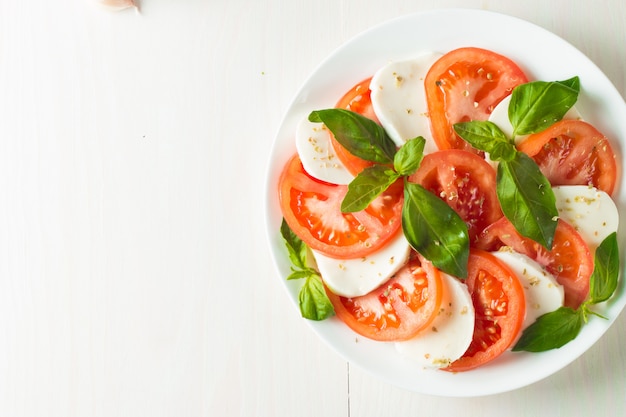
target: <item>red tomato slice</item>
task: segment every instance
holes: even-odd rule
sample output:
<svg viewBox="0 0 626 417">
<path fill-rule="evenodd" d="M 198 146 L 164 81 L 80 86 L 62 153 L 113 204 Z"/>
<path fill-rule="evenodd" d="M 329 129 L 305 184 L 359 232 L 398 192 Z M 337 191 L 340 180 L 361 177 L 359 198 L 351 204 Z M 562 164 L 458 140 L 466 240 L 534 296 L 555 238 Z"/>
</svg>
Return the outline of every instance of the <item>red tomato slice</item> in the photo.
<svg viewBox="0 0 626 417">
<path fill-rule="evenodd" d="M 348 186 L 330 184 L 315 179 L 306 173 L 298 156 L 294 155 L 285 166 L 279 180 L 279 197 L 283 216 L 294 233 L 311 248 L 335 258 L 358 258 L 378 250 L 397 234 L 401 225 L 401 214 L 403 202 L 403 183 L 399 180 L 377 198 L 364 210 L 353 213 L 342 213 L 340 208 Z"/>
<path fill-rule="evenodd" d="M 490 253 L 471 249 L 468 265 L 468 277 L 466 281 L 474 305 L 476 318 L 473 339 L 465 354 L 445 369 L 453 372 L 470 370 L 482 365 L 496 358 L 513 344 L 520 332 L 525 315 L 525 299 L 523 288 L 516 275 L 503 263 Z"/>
<path fill-rule="evenodd" d="M 351 88 L 337 103 L 336 108 L 347 109 L 360 114 L 378 123 L 379 122 L 372 105 L 370 87 L 371 78 L 368 78 Z M 341 145 L 331 133 L 331 142 L 337 156 L 351 174 L 356 175 L 369 166 L 373 165 L 373 163 L 362 159 L 352 154 Z"/>
<path fill-rule="evenodd" d="M 381 341 L 390 341 L 407 340 L 429 325 L 435 317 L 440 305 L 442 296 L 442 285 L 440 273 L 430 262 L 426 261 L 420 256 L 412 256 L 408 263 L 388 281 L 377 289 L 363 296 L 352 298 L 342 297 L 334 294 L 327 288 L 327 293 L 334 307 L 337 317 L 358 334 L 371 339 Z"/>
<path fill-rule="evenodd" d="M 431 67 L 425 79 L 425 89 L 433 139 L 440 149 L 458 148 L 476 151 L 466 142 L 456 135 L 452 124 L 474 120 L 487 120 L 495 107 L 502 99 L 509 95 L 514 87 L 528 81 L 521 69 L 511 60 L 503 56 L 484 49 L 468 47 L 454 50 L 444 55 Z"/>
<path fill-rule="evenodd" d="M 496 194 L 496 173 L 492 166 L 479 156 L 467 151 L 455 149 L 435 152 L 424 157 L 418 170 L 408 180 L 420 184 L 430 191 L 442 198 L 467 223 L 471 243 L 474 241 L 486 227 L 503 216 Z"/>
<path fill-rule="evenodd" d="M 592 185 L 610 194 L 612 193 L 616 182 L 617 174 L 616 160 L 608 139 L 594 127 L 588 123 L 581 120 L 561 120 L 544 131 L 531 135 L 518 145 L 518 149 L 526 153 L 533 158 L 546 178 L 554 185 Z"/>
<path fill-rule="evenodd" d="M 497 222 L 487 228 L 483 234 L 479 246 L 484 249 L 496 250 L 503 245 L 512 247 L 516 251 L 526 255 L 545 267 L 557 280 L 564 288 L 565 298 L 564 305 L 576 309 L 586 298 L 589 291 L 589 280 L 593 270 L 593 258 L 587 245 L 577 231 L 569 223 L 559 219 L 555 234 L 552 248 L 550 252 L 537 242 L 521 236 L 510 221 L 504 217 Z"/>
</svg>

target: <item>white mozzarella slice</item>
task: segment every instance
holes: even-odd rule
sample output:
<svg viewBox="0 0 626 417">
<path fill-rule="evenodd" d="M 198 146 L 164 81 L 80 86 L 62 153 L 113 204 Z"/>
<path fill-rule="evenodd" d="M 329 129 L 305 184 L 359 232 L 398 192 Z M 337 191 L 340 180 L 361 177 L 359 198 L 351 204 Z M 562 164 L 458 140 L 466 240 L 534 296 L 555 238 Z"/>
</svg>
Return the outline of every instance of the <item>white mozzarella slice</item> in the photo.
<svg viewBox="0 0 626 417">
<path fill-rule="evenodd" d="M 559 217 L 566 221 L 575 228 L 588 245 L 591 252 L 594 253 L 595 249 L 609 234 L 617 231 L 619 219 L 618 209 L 611 197 L 605 192 L 586 185 L 576 185 L 572 186 L 559 186 L 553 187 L 556 200 L 556 206 L 559 213 Z"/>
<path fill-rule="evenodd" d="M 475 313 L 471 298 L 466 285 L 450 275 L 442 274 L 442 280 L 444 287 L 440 311 L 428 329 L 419 333 L 416 337 L 409 340 L 394 343 L 399 353 L 426 368 L 440 368 L 445 367 L 463 355 L 467 350 L 473 338 L 475 319 Z"/>
<path fill-rule="evenodd" d="M 349 184 L 354 177 L 345 167 L 338 158 L 334 150 L 330 141 L 330 133 L 323 124 L 310 122 L 308 119 L 304 119 L 297 125 L 296 136 L 296 148 L 304 168 L 308 174 L 315 178 L 329 183 L 342 185 Z"/>
<path fill-rule="evenodd" d="M 312 251 L 317 267 L 325 283 L 333 293 L 346 297 L 355 297 L 367 294 L 388 280 L 407 262 L 411 247 L 401 231 L 396 237 L 380 250 L 370 255 L 356 259 L 337 259 L 326 256 L 316 251 Z"/>
<path fill-rule="evenodd" d="M 405 142 L 418 136 L 423 136 L 426 140 L 425 153 L 429 153 L 438 149 L 431 138 L 430 128 L 424 86 L 424 78 L 432 65 L 442 54 L 428 52 L 412 59 L 390 63 L 375 73 L 370 83 L 371 97 L 373 108 L 380 122 L 397 146 L 402 146 Z"/>
<path fill-rule="evenodd" d="M 557 282 L 553 275 L 548 272 L 539 264 L 527 256 L 507 248 L 492 254 L 504 263 L 516 274 L 524 289 L 526 312 L 523 328 L 527 327 L 534 322 L 541 315 L 555 310 L 563 305 L 564 295 L 563 287 Z"/>
<path fill-rule="evenodd" d="M 508 116 L 508 109 L 511 98 L 511 94 L 502 100 L 493 110 L 489 118 L 489 120 L 498 126 L 505 134 L 509 138 L 511 138 L 513 134 L 513 126 L 512 126 Z M 574 106 L 565 114 L 564 119 L 580 119 L 581 117 L 580 113 L 579 113 Z M 519 135 L 515 137 L 515 143 L 518 144 L 522 142 L 528 135 Z"/>
</svg>

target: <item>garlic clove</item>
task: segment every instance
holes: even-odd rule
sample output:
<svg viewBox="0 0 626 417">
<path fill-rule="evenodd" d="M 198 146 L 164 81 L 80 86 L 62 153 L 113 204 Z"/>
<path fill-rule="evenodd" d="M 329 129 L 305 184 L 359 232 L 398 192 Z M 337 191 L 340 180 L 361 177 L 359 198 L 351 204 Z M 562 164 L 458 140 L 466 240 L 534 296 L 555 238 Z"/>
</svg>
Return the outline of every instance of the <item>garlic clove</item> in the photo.
<svg viewBox="0 0 626 417">
<path fill-rule="evenodd" d="M 134 0 L 97 0 L 98 3 L 104 8 L 111 11 L 120 11 L 129 8 L 133 8 L 137 9 L 138 7 Z"/>
</svg>

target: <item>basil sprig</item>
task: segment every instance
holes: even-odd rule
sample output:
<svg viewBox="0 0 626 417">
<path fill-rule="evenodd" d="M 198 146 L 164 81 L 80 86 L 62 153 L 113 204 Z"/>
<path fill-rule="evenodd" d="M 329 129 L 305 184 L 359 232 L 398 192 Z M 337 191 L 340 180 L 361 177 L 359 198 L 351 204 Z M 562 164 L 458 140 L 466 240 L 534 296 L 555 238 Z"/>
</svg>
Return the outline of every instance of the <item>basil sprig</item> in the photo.
<svg viewBox="0 0 626 417">
<path fill-rule="evenodd" d="M 576 309 L 562 307 L 552 312 L 547 313 L 541 316 L 532 324 L 526 328 L 512 350 L 519 351 L 540 352 L 559 348 L 576 338 L 585 323 L 587 323 L 590 315 L 602 316 L 591 309 L 592 306 L 607 300 L 611 297 L 617 288 L 619 273 L 619 256 L 617 240 L 617 236 L 614 232 L 605 238 L 595 251 L 593 272 L 590 278 L 590 291 L 587 300 Z"/>
<path fill-rule="evenodd" d="M 425 144 L 425 140 L 422 136 L 408 141 L 396 152 L 393 161 L 393 168 L 384 165 L 376 164 L 365 169 L 355 177 L 348 186 L 348 191 L 342 202 L 341 211 L 345 213 L 359 211 L 364 209 L 379 195 L 386 190 L 389 186 L 402 177 L 413 174 L 419 166 L 423 157 L 423 151 Z"/>
<path fill-rule="evenodd" d="M 498 161 L 496 180 L 496 193 L 503 213 L 511 222 L 520 234 L 533 240 L 550 249 L 552 245 L 557 223 L 558 212 L 556 208 L 555 197 L 550 184 L 535 162 L 525 154 L 517 150 L 512 139 L 507 138 L 505 134 L 494 123 L 487 121 L 473 121 L 454 124 L 454 128 L 457 134 L 477 149 L 487 152 L 492 160 Z"/>
<path fill-rule="evenodd" d="M 308 266 L 307 261 L 307 257 L 308 249 L 306 245 L 289 227 L 283 218 L 281 225 L 281 235 L 285 241 L 291 263 L 291 272 L 286 280 L 301 279 L 305 280 L 299 292 L 299 306 L 302 317 L 309 319 L 318 321 L 326 319 L 334 314 L 334 308 L 325 291 L 319 272 L 315 269 Z"/>
<path fill-rule="evenodd" d="M 579 77 L 574 77 L 568 80 L 552 82 L 537 81 L 520 85 L 513 90 L 508 112 L 510 121 L 513 127 L 513 138 L 508 138 L 497 125 L 489 121 L 473 121 L 454 124 L 455 132 L 475 148 L 489 153 L 491 159 L 498 162 L 496 191 L 503 213 L 511 222 L 520 234 L 539 243 L 550 250 L 557 224 L 558 212 L 555 205 L 555 198 L 550 184 L 532 159 L 515 148 L 514 135 L 535 133 L 544 129 L 562 118 L 577 100 L 580 87 Z"/>
<path fill-rule="evenodd" d="M 378 196 L 396 181 L 404 179 L 404 199 L 402 213 L 402 226 L 404 235 L 411 246 L 441 270 L 462 279 L 467 277 L 467 262 L 469 255 L 469 236 L 466 224 L 455 211 L 438 197 L 417 184 L 410 183 L 405 179 L 418 169 L 423 158 L 425 139 L 420 136 L 408 141 L 396 151 L 395 146 L 382 127 L 376 123 L 356 113 L 341 109 L 328 109 L 312 112 L 309 117 L 310 122 L 323 122 L 339 142 L 351 153 L 375 163 L 356 176 L 348 186 L 348 190 L 341 205 L 341 211 L 345 213 L 360 211 L 364 209 Z"/>
</svg>

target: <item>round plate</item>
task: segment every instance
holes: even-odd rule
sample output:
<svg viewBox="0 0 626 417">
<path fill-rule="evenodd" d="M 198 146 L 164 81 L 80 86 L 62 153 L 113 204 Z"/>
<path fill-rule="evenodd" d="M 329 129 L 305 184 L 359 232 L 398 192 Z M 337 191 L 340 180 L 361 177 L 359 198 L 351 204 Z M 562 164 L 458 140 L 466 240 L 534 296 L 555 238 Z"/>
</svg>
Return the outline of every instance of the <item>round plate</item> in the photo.
<svg viewBox="0 0 626 417">
<path fill-rule="evenodd" d="M 277 180 L 284 164 L 295 151 L 294 134 L 298 122 L 313 110 L 332 107 L 341 95 L 356 83 L 370 76 L 389 61 L 413 57 L 425 51 L 445 52 L 464 46 L 482 47 L 507 56 L 518 64 L 531 80 L 556 81 L 579 75 L 581 82 L 581 94 L 576 106 L 583 116 L 611 139 L 619 161 L 623 160 L 623 148 L 626 141 L 626 104 L 619 93 L 603 73 L 586 56 L 557 36 L 537 26 L 512 17 L 485 11 L 451 9 L 410 15 L 384 23 L 356 37 L 337 50 L 318 67 L 296 95 L 277 134 L 268 167 L 266 217 L 268 239 L 279 275 L 296 307 L 300 282 L 284 280 L 290 270 L 289 260 L 279 231 L 282 218 L 277 195 Z M 601 337 L 621 312 L 626 302 L 624 285 L 622 281 L 610 302 L 595 307 L 608 320 L 592 317 L 576 339 L 560 349 L 538 354 L 507 352 L 491 363 L 475 370 L 455 374 L 437 370 L 426 370 L 397 354 L 393 343 L 374 342 L 357 335 L 336 318 L 320 322 L 306 321 L 317 334 L 349 362 L 399 387 L 426 394 L 461 397 L 495 394 L 523 387 L 553 374 L 579 357 Z M 624 181 L 619 181 L 614 196 L 621 213 L 625 197 Z M 624 231 L 621 226 L 618 235 L 620 248 L 625 248 Z M 623 250 L 619 256 L 624 266 Z M 297 307 L 292 314 L 299 314 Z"/>
</svg>

